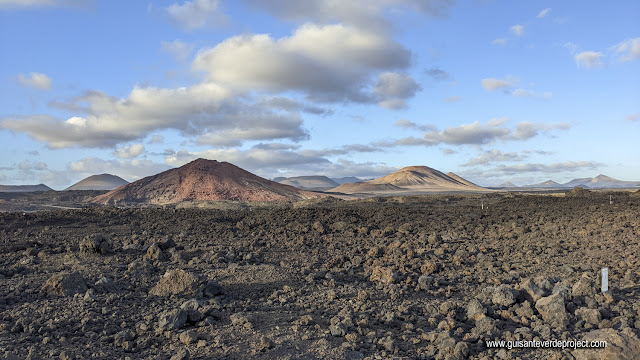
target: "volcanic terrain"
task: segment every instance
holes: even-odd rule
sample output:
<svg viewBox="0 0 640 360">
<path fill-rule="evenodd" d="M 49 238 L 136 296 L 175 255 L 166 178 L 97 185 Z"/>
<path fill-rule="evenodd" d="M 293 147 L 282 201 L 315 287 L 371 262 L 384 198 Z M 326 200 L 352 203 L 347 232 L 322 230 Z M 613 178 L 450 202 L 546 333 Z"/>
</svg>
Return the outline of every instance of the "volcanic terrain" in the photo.
<svg viewBox="0 0 640 360">
<path fill-rule="evenodd" d="M 640 193 L 574 190 L 552 196 L 511 193 L 425 195 L 414 197 L 382 197 L 345 201 L 329 197 L 237 210 L 211 210 L 168 208 L 117 208 L 104 206 L 75 210 L 0 213 L 0 359 L 354 359 L 362 360 L 395 359 L 461 360 L 476 359 L 636 360 L 640 351 Z M 607 341 L 607 348 L 489 347 L 487 341 Z M 598 274 L 604 266 L 609 268 L 609 291 L 601 294 Z M 73 197 L 82 192 L 58 192 Z"/>
<path fill-rule="evenodd" d="M 260 177 L 229 163 L 212 160 L 197 159 L 181 167 L 169 170 L 156 175 L 147 177 L 95 198 L 94 202 L 102 204 L 118 204 L 141 203 L 159 205 L 177 203 L 184 201 L 236 200 L 243 201 L 289 201 L 324 196 L 319 194 L 301 190 L 291 186 L 277 183 Z"/>
</svg>

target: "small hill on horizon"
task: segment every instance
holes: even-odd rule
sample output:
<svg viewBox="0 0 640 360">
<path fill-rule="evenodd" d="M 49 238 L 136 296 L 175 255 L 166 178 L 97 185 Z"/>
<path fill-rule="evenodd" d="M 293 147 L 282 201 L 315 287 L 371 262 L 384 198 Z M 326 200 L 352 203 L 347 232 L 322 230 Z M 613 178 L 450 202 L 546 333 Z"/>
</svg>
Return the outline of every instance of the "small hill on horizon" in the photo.
<svg viewBox="0 0 640 360">
<path fill-rule="evenodd" d="M 65 189 L 65 191 L 86 190 L 113 190 L 121 186 L 129 184 L 129 182 L 117 176 L 104 173 L 106 174 L 93 175 L 86 178 Z"/>
<path fill-rule="evenodd" d="M 317 175 L 315 176 L 302 176 L 285 178 L 277 182 L 279 183 L 292 186 L 301 189 L 315 190 L 330 189 L 336 187 L 339 185 L 338 183 L 325 176 Z"/>
<path fill-rule="evenodd" d="M 146 177 L 95 198 L 92 202 L 104 204 L 131 203 L 142 203 L 159 205 L 177 203 L 184 201 L 231 200 L 244 201 L 290 201 L 325 196 L 320 194 L 301 190 L 291 186 L 278 183 L 258 176 L 227 162 L 219 162 L 215 160 L 197 159 L 178 168 L 168 170 L 153 176 Z"/>
<path fill-rule="evenodd" d="M 341 185 L 347 183 L 351 183 L 360 182 L 364 180 L 354 176 L 347 176 L 349 177 L 332 178 L 330 179 Z"/>
<path fill-rule="evenodd" d="M 44 184 L 39 184 L 35 185 L 0 185 L 0 192 L 27 192 L 48 191 L 53 191 L 53 189 Z"/>
<path fill-rule="evenodd" d="M 339 192 L 348 194 L 361 193 L 394 192 L 411 191 L 415 192 L 462 191 L 489 191 L 451 172 L 446 174 L 426 166 L 409 166 L 387 175 L 376 179 L 354 183 L 341 185 L 331 190 L 331 192 Z"/>
</svg>

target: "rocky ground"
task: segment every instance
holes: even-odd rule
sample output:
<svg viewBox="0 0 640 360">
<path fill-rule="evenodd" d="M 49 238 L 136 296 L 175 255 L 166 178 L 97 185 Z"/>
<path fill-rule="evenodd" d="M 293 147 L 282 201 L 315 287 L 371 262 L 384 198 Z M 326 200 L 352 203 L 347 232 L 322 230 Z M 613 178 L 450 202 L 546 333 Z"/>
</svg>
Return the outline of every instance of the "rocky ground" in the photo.
<svg viewBox="0 0 640 360">
<path fill-rule="evenodd" d="M 240 359 L 390 359 L 637 359 L 640 352 L 640 197 L 627 193 L 577 193 L 566 196 L 497 194 L 477 195 L 439 195 L 397 198 L 373 198 L 350 201 L 322 199 L 272 207 L 235 210 L 90 208 L 77 210 L 0 213 L 0 359 L 206 359 L 217 358 Z M 487 348 L 485 340 L 608 340 L 608 348 L 587 350 L 557 349 Z M 610 292 L 602 295 L 598 275 L 602 267 L 609 267 Z"/>
</svg>

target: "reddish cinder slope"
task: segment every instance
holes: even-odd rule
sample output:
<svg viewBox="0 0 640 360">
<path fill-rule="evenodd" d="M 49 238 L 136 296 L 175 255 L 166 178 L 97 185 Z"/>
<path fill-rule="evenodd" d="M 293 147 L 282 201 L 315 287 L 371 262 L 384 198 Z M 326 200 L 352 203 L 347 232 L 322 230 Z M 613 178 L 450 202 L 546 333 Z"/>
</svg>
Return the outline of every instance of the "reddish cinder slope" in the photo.
<svg viewBox="0 0 640 360">
<path fill-rule="evenodd" d="M 296 200 L 324 196 L 316 193 L 300 190 L 294 187 L 277 183 L 260 177 L 229 163 L 212 160 L 197 159 L 181 167 L 169 170 L 153 176 L 147 177 L 97 197 L 92 202 L 104 204 L 129 203 L 167 204 L 185 201 L 212 200 L 269 201 L 277 201 Z"/>
<path fill-rule="evenodd" d="M 488 191 L 464 179 L 453 173 L 445 174 L 437 170 L 424 166 L 409 166 L 377 179 L 350 184 L 343 184 L 329 191 L 349 194 L 358 193 L 383 193 L 409 191 L 427 192 L 440 191 Z"/>
</svg>

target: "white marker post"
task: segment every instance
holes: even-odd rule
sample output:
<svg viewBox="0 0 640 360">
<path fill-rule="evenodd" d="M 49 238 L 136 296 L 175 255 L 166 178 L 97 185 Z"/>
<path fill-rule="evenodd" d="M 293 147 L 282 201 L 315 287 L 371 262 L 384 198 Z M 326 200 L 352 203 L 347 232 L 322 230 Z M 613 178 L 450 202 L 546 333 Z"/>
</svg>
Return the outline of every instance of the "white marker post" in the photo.
<svg viewBox="0 0 640 360">
<path fill-rule="evenodd" d="M 601 285 L 601 289 L 602 293 L 604 293 L 608 291 L 608 268 L 606 267 L 604 268 L 602 268 Z"/>
</svg>

